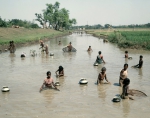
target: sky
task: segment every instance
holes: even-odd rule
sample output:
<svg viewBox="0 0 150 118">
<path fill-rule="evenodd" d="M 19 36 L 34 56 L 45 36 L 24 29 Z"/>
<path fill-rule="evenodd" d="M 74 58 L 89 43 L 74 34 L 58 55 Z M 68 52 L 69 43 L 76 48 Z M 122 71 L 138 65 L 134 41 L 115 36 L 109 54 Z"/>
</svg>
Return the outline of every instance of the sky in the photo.
<svg viewBox="0 0 150 118">
<path fill-rule="evenodd" d="M 4 0 L 0 0 L 0 15 L 2 19 L 7 19 L 5 20 L 12 19 L 18 19 L 32 21 L 36 19 L 35 14 L 36 13 L 42 13 L 42 9 L 46 9 L 46 4 L 53 4 L 57 1 L 60 3 L 60 8 L 65 8 L 69 11 L 70 15 L 70 19 L 75 18 L 77 21 L 77 26 L 80 25 L 89 25 L 102 24 L 100 25 L 110 24 L 114 26 L 119 25 L 141 24 L 143 24 L 150 23 L 150 0 Z"/>
</svg>

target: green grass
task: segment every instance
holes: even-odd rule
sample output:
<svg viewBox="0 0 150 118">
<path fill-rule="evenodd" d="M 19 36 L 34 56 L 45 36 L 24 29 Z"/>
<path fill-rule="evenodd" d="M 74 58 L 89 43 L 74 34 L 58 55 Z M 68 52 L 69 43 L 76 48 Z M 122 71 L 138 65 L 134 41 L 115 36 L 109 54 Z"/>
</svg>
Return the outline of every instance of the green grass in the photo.
<svg viewBox="0 0 150 118">
<path fill-rule="evenodd" d="M 106 36 L 107 34 L 107 37 L 104 38 L 107 38 L 110 42 L 115 43 L 117 43 L 119 47 L 126 48 L 134 48 L 138 49 L 140 48 L 150 50 L 150 29 L 139 29 L 141 28 L 135 29 L 133 31 L 133 28 L 129 29 L 123 28 L 119 30 L 117 29 L 111 29 L 111 30 L 109 29 L 105 30 L 107 29 L 101 30 L 94 30 L 93 32 L 87 31 L 87 33 L 89 32 L 95 36 L 99 37 L 100 35 L 104 35 Z"/>
<path fill-rule="evenodd" d="M 18 28 L 0 28 L 0 45 L 4 45 L 9 43 L 8 42 L 12 40 L 16 43 L 22 43 L 31 42 L 37 40 L 39 40 L 45 38 L 52 38 L 58 36 L 60 36 L 68 32 L 63 32 L 57 31 L 50 29 L 34 29 Z"/>
</svg>

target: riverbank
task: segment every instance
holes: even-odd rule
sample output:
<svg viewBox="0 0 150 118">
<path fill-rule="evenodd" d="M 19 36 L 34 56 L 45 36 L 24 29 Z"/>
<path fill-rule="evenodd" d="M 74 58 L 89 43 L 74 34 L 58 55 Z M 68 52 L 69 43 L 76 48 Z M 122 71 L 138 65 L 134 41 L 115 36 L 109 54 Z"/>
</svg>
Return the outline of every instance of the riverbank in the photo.
<svg viewBox="0 0 150 118">
<path fill-rule="evenodd" d="M 6 50 L 9 44 L 9 41 L 14 41 L 16 46 L 17 47 L 29 45 L 36 43 L 40 42 L 38 41 L 41 40 L 45 40 L 43 41 L 48 40 L 54 38 L 60 37 L 62 36 L 69 35 L 69 33 L 70 32 L 66 31 L 63 32 L 50 29 L 34 29 L 18 28 L 0 28 L 0 50 L 4 51 L 5 48 Z"/>
<path fill-rule="evenodd" d="M 118 44 L 119 48 L 126 48 L 137 49 L 141 49 L 150 50 L 150 29 L 146 28 L 148 29 L 136 28 L 138 29 L 128 28 L 124 28 L 120 29 L 110 29 L 94 30 L 86 30 L 86 33 L 91 34 L 96 37 L 104 39 L 104 41 L 108 41 L 107 40 L 110 42 Z"/>
</svg>

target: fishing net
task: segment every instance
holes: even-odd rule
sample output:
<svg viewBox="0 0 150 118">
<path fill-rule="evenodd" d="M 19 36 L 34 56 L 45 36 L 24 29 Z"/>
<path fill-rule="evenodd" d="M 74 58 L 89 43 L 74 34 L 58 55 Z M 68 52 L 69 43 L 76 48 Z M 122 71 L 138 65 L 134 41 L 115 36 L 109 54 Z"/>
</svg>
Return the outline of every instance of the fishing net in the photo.
<svg viewBox="0 0 150 118">
<path fill-rule="evenodd" d="M 129 92 L 129 94 L 133 94 L 134 96 L 141 97 L 146 97 L 147 95 L 143 92 L 138 90 L 132 89 L 130 89 Z"/>
<path fill-rule="evenodd" d="M 68 47 L 64 47 L 62 50 L 65 52 L 68 52 Z M 71 52 L 76 52 L 77 51 L 73 46 Z"/>
</svg>

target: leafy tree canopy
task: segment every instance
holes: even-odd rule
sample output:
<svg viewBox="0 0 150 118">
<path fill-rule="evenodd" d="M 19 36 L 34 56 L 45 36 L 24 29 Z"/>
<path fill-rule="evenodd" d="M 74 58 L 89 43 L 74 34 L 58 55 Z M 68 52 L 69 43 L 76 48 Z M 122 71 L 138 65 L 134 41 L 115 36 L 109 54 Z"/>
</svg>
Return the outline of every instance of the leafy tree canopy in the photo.
<svg viewBox="0 0 150 118">
<path fill-rule="evenodd" d="M 72 25 L 77 23 L 76 19 L 72 18 L 74 19 L 69 19 L 69 10 L 68 10 L 64 8 L 60 9 L 60 4 L 59 2 L 55 2 L 55 4 L 46 4 L 46 10 L 45 8 L 42 12 L 44 13 L 41 14 L 35 13 L 36 19 L 36 21 L 40 21 L 39 22 L 43 27 L 44 28 L 52 27 L 53 28 L 56 30 L 59 30 L 60 28 L 69 29 Z M 48 23 L 48 27 L 47 25 Z"/>
</svg>

